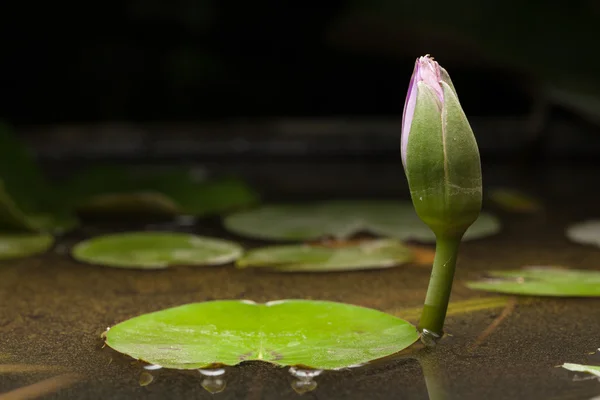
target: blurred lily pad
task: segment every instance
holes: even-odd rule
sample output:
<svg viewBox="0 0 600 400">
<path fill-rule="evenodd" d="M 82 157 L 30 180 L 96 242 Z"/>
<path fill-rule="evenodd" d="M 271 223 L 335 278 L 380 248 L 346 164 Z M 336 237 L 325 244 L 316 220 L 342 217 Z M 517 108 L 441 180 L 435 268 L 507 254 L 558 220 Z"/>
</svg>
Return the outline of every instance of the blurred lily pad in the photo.
<svg viewBox="0 0 600 400">
<path fill-rule="evenodd" d="M 600 220 L 588 220 L 573 225 L 567 228 L 566 234 L 568 238 L 572 241 L 576 243 L 587 245 L 594 245 L 600 248 Z"/>
<path fill-rule="evenodd" d="M 140 269 L 163 269 L 175 265 L 220 265 L 232 262 L 242 255 L 243 250 L 241 246 L 229 241 L 183 233 L 167 232 L 126 232 L 96 237 L 79 243 L 72 249 L 72 256 L 78 261 L 110 267 Z"/>
<path fill-rule="evenodd" d="M 600 296 L 600 271 L 578 270 L 553 267 L 530 267 L 519 270 L 487 272 L 490 278 L 475 282 L 468 282 L 467 287 L 474 289 L 495 292 L 537 296 L 580 297 L 591 297 Z"/>
<path fill-rule="evenodd" d="M 272 246 L 251 250 L 236 262 L 237 267 L 268 267 L 279 272 L 319 272 L 342 271 L 387 268 L 410 262 L 415 258 L 411 250 L 398 240 L 385 239 L 354 242 L 338 247 L 331 247 L 315 244 L 288 245 Z"/>
<path fill-rule="evenodd" d="M 534 213 L 540 211 L 542 208 L 540 201 L 531 196 L 514 189 L 504 188 L 493 188 L 488 191 L 488 196 L 493 202 L 506 211 L 520 213 Z"/>
<path fill-rule="evenodd" d="M 591 374 L 596 376 L 600 378 L 600 366 L 584 365 L 580 364 L 568 363 L 564 363 L 561 367 L 574 372 L 583 372 Z"/>
<path fill-rule="evenodd" d="M 30 256 L 46 252 L 51 248 L 54 243 L 54 239 L 52 235 L 48 234 L 24 233 L 18 234 L 0 234 L 0 260 L 29 257 Z"/>
<path fill-rule="evenodd" d="M 402 319 L 371 309 L 346 304 L 323 301 L 283 300 L 260 304 L 248 301 L 225 300 L 185 305 L 135 317 L 110 328 L 106 334 L 106 343 L 115 350 L 141 360 L 167 368 L 182 369 L 195 369 L 216 365 L 236 365 L 243 361 L 258 360 L 281 365 L 299 365 L 321 369 L 337 369 L 363 363 L 399 352 L 414 343 L 420 337 L 415 327 Z"/>
<path fill-rule="evenodd" d="M 233 178 L 225 178 L 213 180 L 207 180 L 194 174 L 194 170 L 186 168 L 169 168 L 104 166 L 92 168 L 81 173 L 69 181 L 63 188 L 63 195 L 79 213 L 86 215 L 162 215 L 166 216 L 185 215 L 201 216 L 219 213 L 254 204 L 259 201 L 259 195 L 243 181 Z"/>
<path fill-rule="evenodd" d="M 11 130 L 7 125 L 0 123 L 0 230 L 10 232 L 64 231 L 73 227 L 77 224 L 77 220 L 69 211 L 67 206 L 60 200 L 58 195 L 46 179 L 34 159 L 25 146 L 16 139 Z"/>
<path fill-rule="evenodd" d="M 227 229 L 242 236 L 275 241 L 299 241 L 316 240 L 330 236 L 339 239 L 345 239 L 362 232 L 402 240 L 413 240 L 425 242 L 435 242 L 435 235 L 418 217 L 411 203 L 394 201 L 331 201 L 304 205 L 300 204 L 264 206 L 256 209 L 234 213 L 224 218 L 224 224 Z M 500 221 L 495 217 L 484 212 L 465 234 L 464 240 L 480 238 L 495 234 L 500 230 Z"/>
</svg>

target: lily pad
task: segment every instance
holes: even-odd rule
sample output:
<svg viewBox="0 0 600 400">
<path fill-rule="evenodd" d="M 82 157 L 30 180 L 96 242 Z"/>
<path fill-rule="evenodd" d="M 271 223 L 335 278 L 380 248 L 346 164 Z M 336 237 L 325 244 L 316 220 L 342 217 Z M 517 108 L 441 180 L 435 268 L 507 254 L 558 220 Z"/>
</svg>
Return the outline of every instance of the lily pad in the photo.
<svg viewBox="0 0 600 400">
<path fill-rule="evenodd" d="M 594 245 L 600 248 L 600 220 L 590 220 L 582 222 L 573 225 L 568 228 L 566 232 L 567 237 L 572 241 L 576 243 L 587 245 Z"/>
<path fill-rule="evenodd" d="M 600 366 L 584 365 L 580 364 L 568 363 L 564 363 L 561 367 L 574 372 L 583 372 L 591 374 L 596 376 L 600 378 Z"/>
<path fill-rule="evenodd" d="M 30 234 L 24 233 L 22 234 L 0 234 L 0 259 L 2 260 L 27 257 L 46 252 L 54 243 L 54 239 L 52 235 L 48 234 Z"/>
<path fill-rule="evenodd" d="M 338 247 L 331 247 L 309 244 L 270 246 L 249 251 L 235 263 L 239 267 L 270 267 L 277 272 L 318 272 L 341 271 L 387 268 L 410 262 L 414 259 L 413 252 L 400 241 L 389 239 L 375 240 L 362 241 Z"/>
<path fill-rule="evenodd" d="M 487 273 L 491 278 L 476 282 L 470 282 L 466 285 L 472 289 L 495 292 L 537 296 L 582 297 L 591 297 L 600 296 L 600 271 L 578 270 L 550 267 L 530 267 L 521 270 L 505 271 L 494 271 Z"/>
<path fill-rule="evenodd" d="M 415 240 L 425 242 L 435 242 L 435 235 L 419 218 L 410 202 L 384 201 L 331 201 L 305 205 L 273 205 L 231 214 L 224 219 L 225 227 L 236 234 L 254 238 L 277 241 L 309 241 L 331 236 L 337 239 L 346 239 L 360 232 L 367 232 L 375 235 L 403 240 Z M 490 214 L 483 213 L 465 234 L 464 241 L 484 237 L 497 233 L 500 228 L 499 220 Z"/>
<path fill-rule="evenodd" d="M 72 250 L 72 256 L 79 261 L 111 267 L 122 268 L 153 269 L 161 269 L 176 265 L 219 265 L 232 262 L 242 255 L 243 250 L 241 246 L 232 242 L 214 238 L 203 237 L 190 234 L 169 232 L 127 232 L 96 237 L 79 243 Z"/>
<path fill-rule="evenodd" d="M 138 214 L 143 213 L 165 215 L 176 215 L 181 214 L 199 216 L 219 213 L 254 204 L 259 200 L 259 195 L 243 181 L 233 178 L 225 178 L 205 181 L 195 175 L 193 170 L 185 168 L 122 167 L 118 166 L 106 166 L 89 169 L 76 176 L 62 189 L 64 198 L 81 213 L 87 215 L 120 215 L 132 213 Z"/>
<path fill-rule="evenodd" d="M 281 365 L 300 365 L 321 369 L 335 369 L 348 367 L 394 354 L 413 344 L 420 337 L 415 327 L 402 319 L 371 309 L 339 303 L 323 301 L 283 300 L 260 304 L 247 301 L 227 300 L 190 304 L 139 316 L 118 324 L 106 333 L 106 343 L 115 350 L 141 360 L 167 368 L 182 369 L 198 369 L 218 364 L 225 365 L 236 365 L 243 361 L 258 360 Z"/>
</svg>

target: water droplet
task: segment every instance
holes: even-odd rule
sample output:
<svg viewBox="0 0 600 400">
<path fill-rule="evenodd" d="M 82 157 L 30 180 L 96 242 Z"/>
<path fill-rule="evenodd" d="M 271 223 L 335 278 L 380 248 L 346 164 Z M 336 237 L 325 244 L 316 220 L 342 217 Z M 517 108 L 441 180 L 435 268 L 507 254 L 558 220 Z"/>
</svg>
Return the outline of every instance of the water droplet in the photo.
<svg viewBox="0 0 600 400">
<path fill-rule="evenodd" d="M 421 333 L 421 342 L 427 347 L 431 348 L 435 347 L 441 338 L 441 336 L 437 334 L 426 329 L 423 329 Z"/>
<path fill-rule="evenodd" d="M 140 375 L 139 380 L 139 385 L 143 387 L 148 385 L 152 382 L 154 378 L 153 377 L 150 373 L 146 372 L 142 372 Z"/>
<path fill-rule="evenodd" d="M 304 369 L 296 367 L 290 367 L 289 372 L 291 375 L 299 379 L 312 379 L 322 374 L 323 370 L 317 369 Z"/>
<path fill-rule="evenodd" d="M 213 394 L 219 393 L 225 390 L 226 386 L 226 380 L 224 379 L 225 369 L 221 368 L 208 368 L 206 369 L 198 369 L 198 372 L 205 377 L 201 383 L 202 387 L 210 393 Z"/>
<path fill-rule="evenodd" d="M 163 368 L 162 366 L 155 364 L 151 364 L 153 365 L 148 365 L 144 366 L 144 369 L 149 370 L 158 370 Z"/>
<path fill-rule="evenodd" d="M 217 368 L 219 369 L 198 369 L 198 372 L 203 375 L 209 377 L 216 377 L 221 376 L 225 374 L 225 369 L 221 368 Z"/>
<path fill-rule="evenodd" d="M 317 387 L 317 382 L 313 380 L 323 372 L 323 370 L 316 369 L 305 369 L 294 367 L 290 367 L 289 371 L 291 375 L 296 378 L 291 385 L 294 391 L 295 391 L 299 394 L 303 394 L 315 390 Z"/>
<path fill-rule="evenodd" d="M 226 383 L 225 379 L 213 376 L 209 376 L 202 380 L 201 384 L 203 388 L 209 392 L 209 393 L 214 394 L 224 391 L 226 387 Z"/>
<path fill-rule="evenodd" d="M 317 388 L 317 382 L 313 380 L 302 380 L 301 379 L 293 381 L 291 385 L 294 391 L 299 394 L 303 394 L 314 390 Z"/>
</svg>

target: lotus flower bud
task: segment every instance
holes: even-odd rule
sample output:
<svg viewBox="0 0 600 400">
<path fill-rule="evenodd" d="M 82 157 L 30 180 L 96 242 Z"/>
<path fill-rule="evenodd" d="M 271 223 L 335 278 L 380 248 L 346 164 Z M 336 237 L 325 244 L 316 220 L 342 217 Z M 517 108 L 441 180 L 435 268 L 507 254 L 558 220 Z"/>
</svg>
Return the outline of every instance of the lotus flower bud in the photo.
<svg viewBox="0 0 600 400">
<path fill-rule="evenodd" d="M 470 225 L 477 219 L 480 212 L 482 200 L 482 183 L 479 150 L 471 128 L 459 102 L 456 92 L 448 74 L 438 63 L 428 56 L 417 58 L 409 87 L 404 108 L 402 127 L 401 152 L 403 165 L 408 181 L 413 203 L 418 215 L 433 231 L 437 236 L 452 237 L 461 237 Z"/>
</svg>

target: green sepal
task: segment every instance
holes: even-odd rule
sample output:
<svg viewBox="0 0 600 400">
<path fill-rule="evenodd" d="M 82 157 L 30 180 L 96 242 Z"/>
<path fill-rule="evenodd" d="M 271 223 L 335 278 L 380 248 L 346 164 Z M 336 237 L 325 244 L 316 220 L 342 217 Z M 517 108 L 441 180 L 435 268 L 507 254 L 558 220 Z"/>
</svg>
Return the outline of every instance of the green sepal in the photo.
<svg viewBox="0 0 600 400">
<path fill-rule="evenodd" d="M 437 236 L 452 237 L 460 237 L 477 218 L 481 209 L 482 194 L 480 161 L 478 148 L 472 131 L 451 84 L 441 81 L 444 94 L 444 106 L 440 108 L 440 103 L 435 92 L 424 83 L 418 82 L 416 106 L 410 130 L 406 160 L 406 173 L 413 203 L 417 214 L 432 230 Z"/>
</svg>

